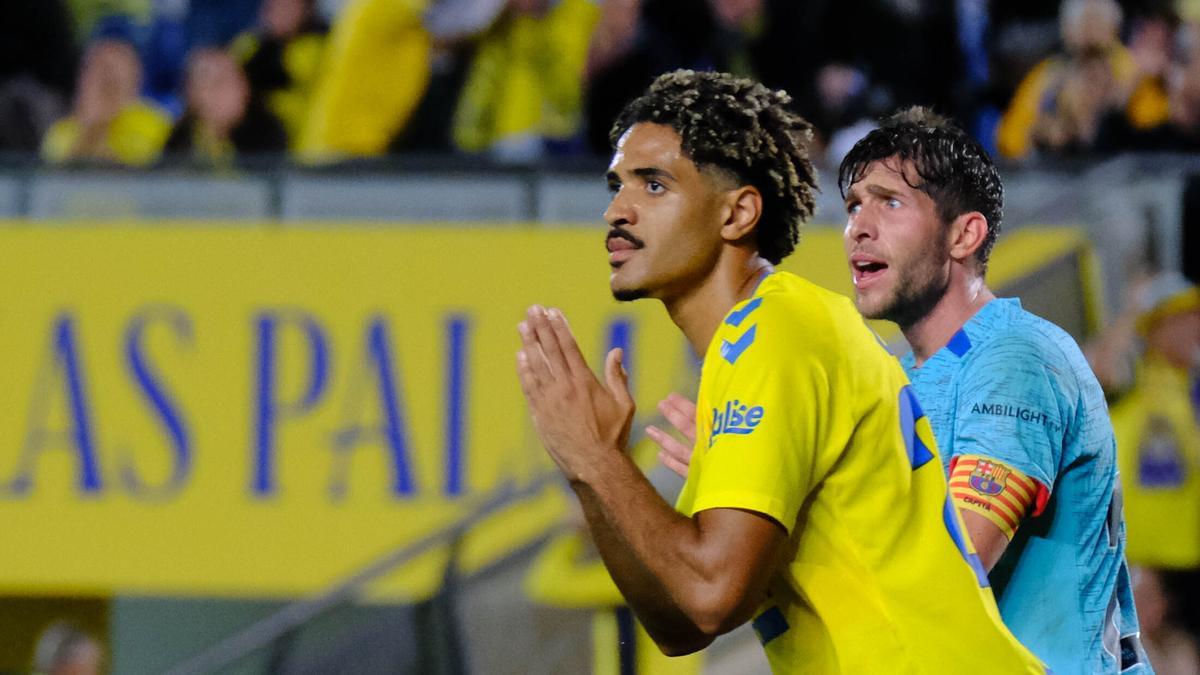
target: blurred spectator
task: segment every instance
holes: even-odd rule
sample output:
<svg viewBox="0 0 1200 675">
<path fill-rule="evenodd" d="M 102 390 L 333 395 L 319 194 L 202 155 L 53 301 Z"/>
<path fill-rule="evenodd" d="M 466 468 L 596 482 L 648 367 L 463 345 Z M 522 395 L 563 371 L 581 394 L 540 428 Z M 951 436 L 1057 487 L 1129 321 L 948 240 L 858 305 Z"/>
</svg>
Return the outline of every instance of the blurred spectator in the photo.
<svg viewBox="0 0 1200 675">
<path fill-rule="evenodd" d="M 153 0 L 150 22 L 145 31 L 143 50 L 144 79 L 143 94 L 152 99 L 176 117 L 182 112 L 181 94 L 187 57 L 190 49 L 188 22 L 189 0 Z"/>
<path fill-rule="evenodd" d="M 824 8 L 824 3 L 797 3 L 787 0 L 607 0 L 601 4 L 601 13 L 591 39 L 585 69 L 585 108 L 587 145 L 593 153 L 605 155 L 611 151 L 607 133 L 616 115 L 627 101 L 641 94 L 657 74 L 677 69 L 720 70 L 760 79 L 770 87 L 787 89 L 799 102 L 803 85 L 807 94 L 814 58 L 808 57 L 814 43 L 810 38 L 820 32 L 808 20 Z"/>
<path fill-rule="evenodd" d="M 849 129 L 833 147 L 845 147 L 872 125 L 867 120 L 900 105 L 924 103 L 952 115 L 971 111 L 974 86 L 967 79 L 987 76 L 968 58 L 967 47 L 979 51 L 984 14 L 979 6 L 973 21 L 959 21 L 958 0 L 813 0 L 809 2 L 782 0 L 606 0 L 588 57 L 586 98 L 589 146 L 595 153 L 608 153 L 607 132 L 620 105 L 642 91 L 656 74 L 678 68 L 724 70 L 758 79 L 773 88 L 786 90 L 793 98 L 792 107 L 814 124 L 818 144 L 829 144 L 840 130 Z"/>
<path fill-rule="evenodd" d="M 430 79 L 432 38 L 421 21 L 425 3 L 419 0 L 349 0 L 332 27 L 324 60 L 297 149 L 304 161 L 322 162 L 348 157 L 366 157 L 382 155 L 398 132 L 403 129 L 422 98 Z"/>
<path fill-rule="evenodd" d="M 1130 563 L 1181 570 L 1200 570 L 1200 403 L 1196 372 L 1200 355 L 1200 290 L 1177 273 L 1165 273 L 1154 278 L 1143 288 L 1137 305 L 1135 326 L 1143 341 L 1143 351 L 1137 362 L 1131 390 L 1111 408 L 1122 477 L 1128 533 L 1127 553 Z M 1097 368 L 1101 373 L 1114 368 Z"/>
<path fill-rule="evenodd" d="M 1150 567 L 1133 570 L 1134 581 L 1133 588 L 1135 603 L 1140 625 L 1143 645 L 1157 675 L 1200 675 L 1200 651 L 1197 647 L 1196 639 L 1179 625 L 1176 613 L 1182 598 L 1170 589 L 1160 573 Z"/>
<path fill-rule="evenodd" d="M 243 33 L 233 42 L 231 50 L 242 62 L 254 97 L 265 101 L 269 108 L 283 123 L 290 140 L 295 143 L 298 139 L 307 115 L 312 92 L 319 72 L 329 26 L 316 12 L 315 0 L 262 0 L 257 31 Z"/>
<path fill-rule="evenodd" d="M 104 39 L 113 39 L 128 42 L 139 52 L 141 66 L 141 95 L 159 106 L 174 119 L 182 110 L 180 93 L 188 46 L 188 30 L 187 23 L 190 0 L 119 0 L 115 2 L 94 3 L 104 11 L 89 19 L 93 26 L 85 43 Z"/>
<path fill-rule="evenodd" d="M 0 22 L 0 151 L 36 151 L 44 132 L 65 111 L 65 102 L 74 87 L 76 51 L 69 15 L 62 0 L 9 0 L 4 7 L 4 20 Z"/>
<path fill-rule="evenodd" d="M 821 0 L 799 3 L 789 0 L 764 0 L 766 30 L 751 42 L 752 65 L 756 75 L 772 87 L 785 89 L 792 95 L 794 107 L 814 125 L 818 143 L 826 145 L 828 160 L 836 163 L 847 148 L 874 125 L 872 121 L 896 107 L 917 104 L 935 107 L 942 113 L 967 118 L 974 108 L 975 89 L 981 88 L 971 78 L 986 78 L 986 55 L 982 43 L 986 21 L 986 8 L 977 0 Z"/>
<path fill-rule="evenodd" d="M 1110 113 L 1105 118 L 1098 133 L 1096 143 L 1097 150 L 1101 152 L 1200 152 L 1200 52 L 1196 52 L 1188 62 L 1174 67 L 1169 80 L 1167 117 L 1161 123 L 1145 128 L 1138 128 L 1120 113 Z"/>
<path fill-rule="evenodd" d="M 69 116 L 58 121 L 47 131 L 42 144 L 42 157 L 49 162 L 96 161 L 138 166 L 149 164 L 157 158 L 171 126 L 170 118 L 154 104 L 139 97 L 142 75 L 141 63 L 134 47 L 130 42 L 111 38 L 102 38 L 91 43 L 84 54 L 73 109 Z"/>
<path fill-rule="evenodd" d="M 178 157 L 189 156 L 200 163 L 229 166 L 239 156 L 268 153 L 283 153 L 286 149 L 286 137 L 282 124 L 252 93 L 244 73 L 232 56 L 223 50 L 209 48 L 196 50 L 189 58 L 186 91 L 187 108 L 166 142 L 165 152 Z"/>
<path fill-rule="evenodd" d="M 853 146 L 876 126 L 874 119 L 884 113 L 872 105 L 870 84 L 862 71 L 847 65 L 834 63 L 824 66 L 816 74 L 816 107 L 813 111 L 820 121 L 815 142 L 824 145 L 825 162 L 830 166 L 837 166 Z M 876 98 L 874 103 L 882 104 L 887 98 Z"/>
<path fill-rule="evenodd" d="M 968 103 L 960 99 L 967 91 L 968 63 L 964 49 L 966 40 L 959 22 L 958 0 L 840 0 L 828 3 L 829 13 L 819 25 L 826 34 L 826 63 L 838 62 L 855 66 L 865 74 L 878 102 L 874 106 L 881 114 L 894 108 L 918 105 L 933 107 L 944 114 L 962 116 Z"/>
<path fill-rule="evenodd" d="M 1113 403 L 1127 392 L 1133 382 L 1135 366 L 1139 356 L 1140 344 L 1136 328 L 1142 310 L 1140 307 L 1152 276 L 1135 266 L 1131 271 L 1129 281 L 1122 294 L 1121 309 L 1099 334 L 1092 337 L 1084 347 L 1084 353 L 1109 402 Z"/>
<path fill-rule="evenodd" d="M 1029 157 L 1036 147 L 1059 155 L 1091 149 L 1102 117 L 1111 109 L 1124 110 L 1132 126 L 1143 128 L 1162 121 L 1162 94 L 1151 77 L 1143 77 L 1130 53 L 1118 40 L 1124 14 L 1115 0 L 1066 0 L 1060 8 L 1060 27 L 1065 51 L 1041 61 L 1021 82 L 997 130 L 998 149 L 1005 157 L 1017 159 Z"/>
<path fill-rule="evenodd" d="M 597 6 L 590 0 L 509 0 L 505 11 L 481 38 L 459 101 L 454 123 L 454 139 L 459 149 L 473 153 L 486 151 L 501 161 L 530 161 L 547 155 L 548 142 L 568 143 L 581 129 L 581 90 L 589 40 L 598 16 Z"/>
<path fill-rule="evenodd" d="M 423 16 L 423 23 L 432 40 L 430 56 L 430 81 L 411 117 L 389 144 L 388 152 L 394 154 L 417 153 L 450 153 L 456 148 L 453 138 L 454 117 L 479 39 L 494 23 L 507 4 L 507 0 L 434 0 Z"/>
<path fill-rule="evenodd" d="M 1007 0 L 1000 3 L 995 2 L 989 3 L 988 14 L 990 29 L 994 36 L 995 65 L 1010 77 L 1008 83 L 1015 87 L 1023 75 L 1044 58 L 1055 52 L 1060 45 L 1060 26 L 1059 19 L 1061 2 L 1046 2 L 1042 0 Z M 1008 72 L 1008 67 L 999 63 L 1004 60 L 1020 58 L 1023 53 L 1026 67 L 1015 72 Z"/>
<path fill-rule="evenodd" d="M 641 93 L 658 74 L 680 68 L 700 70 L 725 69 L 726 65 L 719 57 L 717 23 L 709 3 L 695 0 L 605 0 L 589 46 L 585 71 L 585 98 L 588 146 L 594 154 L 607 155 L 611 150 L 608 135 L 612 122 L 625 103 Z"/>
<path fill-rule="evenodd" d="M 94 638 L 82 630 L 63 622 L 58 622 L 47 627 L 40 636 L 35 646 L 32 667 L 34 675 L 99 675 L 105 671 L 105 654 L 102 645 Z"/>
<path fill-rule="evenodd" d="M 986 112 L 981 116 L 977 137 L 993 156 L 1000 156 L 996 144 L 996 130 L 1004 110 L 1008 105 L 1021 82 L 1038 64 L 1058 51 L 1061 42 L 1058 16 L 1060 3 L 1041 0 L 1007 0 L 1003 2 L 987 2 L 985 34 L 988 53 L 988 82 L 982 97 L 983 108 Z"/>
<path fill-rule="evenodd" d="M 873 120 L 886 112 L 893 94 L 886 86 L 872 81 L 869 63 L 862 50 L 845 48 L 843 44 L 852 16 L 865 14 L 853 3 L 825 1 L 798 3 L 787 0 L 762 0 L 753 11 L 742 2 L 714 3 L 721 33 L 737 35 L 736 44 L 744 44 L 745 55 L 730 51 L 729 60 L 772 88 L 786 90 L 792 97 L 792 107 L 814 125 L 813 155 L 826 154 L 826 161 L 835 165 L 849 147 L 874 126 Z M 740 8 L 743 16 L 739 21 L 729 17 L 728 3 Z"/>
<path fill-rule="evenodd" d="M 1127 40 L 1128 50 L 1141 79 L 1135 94 L 1146 97 L 1137 103 L 1142 107 L 1140 124 L 1147 125 L 1164 120 L 1167 115 L 1167 82 L 1176 50 L 1175 43 L 1179 21 L 1177 17 L 1168 7 L 1132 16 Z"/>
<path fill-rule="evenodd" d="M 151 8 L 151 0 L 66 0 L 71 14 L 78 42 L 83 43 L 95 38 L 97 32 L 102 32 L 107 24 L 115 19 L 131 24 L 145 24 L 149 17 Z"/>
<path fill-rule="evenodd" d="M 186 23 L 187 31 L 187 43 L 193 47 L 204 47 L 225 46 L 245 31 L 253 29 L 260 10 L 261 0 L 189 0 Z"/>
</svg>

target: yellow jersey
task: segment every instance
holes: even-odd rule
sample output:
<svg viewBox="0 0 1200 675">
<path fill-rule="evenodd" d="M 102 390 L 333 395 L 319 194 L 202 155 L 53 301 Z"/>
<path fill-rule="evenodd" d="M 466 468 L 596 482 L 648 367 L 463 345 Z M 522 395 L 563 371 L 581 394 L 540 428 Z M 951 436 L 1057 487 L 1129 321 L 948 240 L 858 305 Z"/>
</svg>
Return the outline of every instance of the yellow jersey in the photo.
<svg viewBox="0 0 1200 675">
<path fill-rule="evenodd" d="M 144 167 L 157 161 L 172 128 L 172 121 L 168 114 L 149 101 L 140 101 L 123 108 L 112 121 L 105 132 L 100 154 L 93 156 L 80 156 L 76 147 L 84 131 L 77 119 L 73 116 L 60 119 L 49 128 L 43 138 L 41 150 L 42 158 L 48 163 L 59 164 L 75 160 L 111 160 L 127 166 Z"/>
<path fill-rule="evenodd" d="M 1111 418 L 1117 442 L 1120 474 L 1122 478 L 1127 529 L 1127 557 L 1132 564 L 1191 570 L 1200 565 L 1200 426 L 1190 393 L 1189 372 L 1174 367 L 1161 359 L 1150 357 L 1139 362 L 1136 386 L 1112 408 Z"/>
<path fill-rule="evenodd" d="M 770 581 L 769 596 L 752 621 L 775 673 L 1044 673 L 1044 668 L 1003 626 L 983 568 L 948 497 L 948 489 L 934 437 L 898 361 L 888 354 L 848 299 L 788 273 L 775 272 L 764 279 L 751 297 L 735 306 L 720 325 L 705 355 L 697 406 L 697 439 L 688 478 L 676 507 L 687 516 L 711 508 L 735 508 L 762 513 L 780 523 L 789 534 L 789 556 Z"/>
</svg>

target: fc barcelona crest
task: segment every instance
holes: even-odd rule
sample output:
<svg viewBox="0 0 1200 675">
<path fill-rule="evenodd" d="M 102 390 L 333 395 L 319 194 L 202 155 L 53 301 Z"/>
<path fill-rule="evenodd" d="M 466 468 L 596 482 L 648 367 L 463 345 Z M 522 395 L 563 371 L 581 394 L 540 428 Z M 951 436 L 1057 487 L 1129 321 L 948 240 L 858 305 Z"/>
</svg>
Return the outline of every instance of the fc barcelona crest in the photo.
<svg viewBox="0 0 1200 675">
<path fill-rule="evenodd" d="M 997 495 L 1004 491 L 1007 477 L 1012 471 L 1006 467 L 990 462 L 980 460 L 969 476 L 969 486 L 980 494 L 991 496 Z"/>
</svg>

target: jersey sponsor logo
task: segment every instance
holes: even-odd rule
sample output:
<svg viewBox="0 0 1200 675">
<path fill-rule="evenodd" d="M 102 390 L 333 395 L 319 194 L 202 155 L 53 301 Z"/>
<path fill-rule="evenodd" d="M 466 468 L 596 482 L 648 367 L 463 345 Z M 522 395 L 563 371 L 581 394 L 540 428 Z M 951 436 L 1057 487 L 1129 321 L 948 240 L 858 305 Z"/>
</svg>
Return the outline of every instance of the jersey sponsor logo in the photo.
<svg viewBox="0 0 1200 675">
<path fill-rule="evenodd" d="M 991 496 L 999 494 L 1004 491 L 1007 477 L 1011 474 L 1011 469 L 986 461 L 979 461 L 969 476 L 968 483 L 978 493 Z"/>
<path fill-rule="evenodd" d="M 710 448 L 717 437 L 724 434 L 747 435 L 753 432 L 760 424 L 766 411 L 763 407 L 744 403 L 737 399 L 725 403 L 723 408 L 713 408 L 712 430 L 709 440 Z"/>
<path fill-rule="evenodd" d="M 1003 417 L 1015 418 L 1024 421 L 1038 423 L 1048 426 L 1057 426 L 1046 413 L 1029 408 L 1005 404 L 975 403 L 971 409 L 971 413 Z"/>
</svg>

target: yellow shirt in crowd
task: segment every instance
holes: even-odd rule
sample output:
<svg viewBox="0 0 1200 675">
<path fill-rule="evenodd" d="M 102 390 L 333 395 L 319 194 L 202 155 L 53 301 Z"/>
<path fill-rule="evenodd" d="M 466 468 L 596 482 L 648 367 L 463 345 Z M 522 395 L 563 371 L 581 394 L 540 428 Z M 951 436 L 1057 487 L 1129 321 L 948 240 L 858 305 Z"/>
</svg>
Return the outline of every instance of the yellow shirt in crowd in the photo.
<svg viewBox="0 0 1200 675">
<path fill-rule="evenodd" d="M 76 160 L 102 160 L 107 159 L 131 166 L 147 166 L 158 159 L 172 127 L 172 121 L 166 113 L 151 103 L 139 102 L 123 108 L 110 124 L 104 137 L 102 155 L 79 156 L 76 151 L 84 129 L 74 117 L 67 117 L 58 121 L 47 131 L 42 144 L 41 154 L 45 161 L 56 164 Z"/>
<path fill-rule="evenodd" d="M 1189 373 L 1158 359 L 1148 358 L 1139 363 L 1136 386 L 1112 408 L 1112 421 L 1117 441 L 1120 473 L 1122 478 L 1127 529 L 1127 556 L 1130 563 L 1171 568 L 1200 568 L 1200 433 L 1189 392 Z"/>
</svg>

